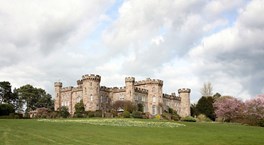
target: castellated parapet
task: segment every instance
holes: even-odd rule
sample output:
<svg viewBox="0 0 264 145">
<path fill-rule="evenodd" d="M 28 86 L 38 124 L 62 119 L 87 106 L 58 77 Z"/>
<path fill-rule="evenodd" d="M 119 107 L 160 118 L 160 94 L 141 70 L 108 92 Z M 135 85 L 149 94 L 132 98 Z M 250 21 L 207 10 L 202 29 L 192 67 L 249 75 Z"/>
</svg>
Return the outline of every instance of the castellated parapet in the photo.
<svg viewBox="0 0 264 145">
<path fill-rule="evenodd" d="M 133 77 L 126 77 L 125 80 L 125 82 L 135 82 L 135 78 Z"/>
<path fill-rule="evenodd" d="M 91 80 L 100 82 L 101 78 L 101 76 L 99 75 L 89 74 L 84 75 L 82 76 L 82 80 Z"/>
<path fill-rule="evenodd" d="M 153 79 L 147 78 L 146 80 L 138 81 L 135 82 L 135 86 L 143 85 L 152 84 L 158 84 L 159 86 L 163 86 L 163 81 L 158 79 Z"/>
<path fill-rule="evenodd" d="M 177 97 L 175 93 L 170 94 L 172 95 L 167 94 L 163 94 L 163 98 L 166 98 L 172 100 L 176 100 L 181 101 L 181 99 L 178 95 Z"/>
<path fill-rule="evenodd" d="M 70 87 L 65 87 L 60 90 L 62 91 L 71 91 L 73 88 L 73 86 L 68 86 Z"/>
<path fill-rule="evenodd" d="M 56 87 L 62 87 L 62 83 L 60 82 L 55 82 L 54 85 Z"/>
<path fill-rule="evenodd" d="M 191 93 L 191 89 L 187 88 L 180 88 L 182 89 L 178 89 L 178 93 Z"/>
<path fill-rule="evenodd" d="M 80 80 L 77 80 L 77 87 L 62 87 L 62 82 L 55 82 L 54 84 L 56 97 L 55 98 L 55 110 L 63 106 L 67 106 L 72 116 L 75 110 L 74 108 L 75 104 L 79 102 L 82 98 L 85 109 L 85 111 L 91 111 L 102 110 L 103 113 L 107 107 L 106 104 L 111 105 L 109 104 L 113 103 L 118 100 L 126 100 L 136 104 L 142 103 L 143 107 L 143 112 L 148 112 L 153 115 L 162 114 L 164 110 L 171 108 L 176 111 L 181 117 L 190 116 L 190 94 L 191 90 L 187 88 L 183 88 L 178 90 L 179 96 L 174 93 L 169 95 L 163 93 L 163 81 L 158 79 L 152 79 L 148 78 L 144 80 L 139 81 L 135 81 L 135 77 L 127 77 L 124 79 L 125 83 L 124 86 L 118 87 L 106 87 L 100 85 L 101 75 L 87 74 L 82 76 Z"/>
<path fill-rule="evenodd" d="M 146 89 L 135 87 L 135 92 L 146 94 L 148 94 L 148 90 Z"/>
</svg>

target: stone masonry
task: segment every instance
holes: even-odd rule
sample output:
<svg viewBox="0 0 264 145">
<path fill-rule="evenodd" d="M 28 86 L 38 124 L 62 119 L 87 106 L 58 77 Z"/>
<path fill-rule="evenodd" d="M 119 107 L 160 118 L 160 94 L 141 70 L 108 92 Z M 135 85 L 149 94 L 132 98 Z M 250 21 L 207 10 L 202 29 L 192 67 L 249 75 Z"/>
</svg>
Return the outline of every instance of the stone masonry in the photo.
<svg viewBox="0 0 264 145">
<path fill-rule="evenodd" d="M 92 74 L 88 75 L 83 75 L 81 80 L 77 81 L 77 87 L 61 87 L 63 86 L 61 82 L 54 82 L 56 98 L 55 99 L 55 110 L 63 106 L 68 107 L 70 114 L 74 114 L 75 110 L 74 109 L 75 104 L 79 102 L 82 98 L 84 103 L 86 111 L 90 111 L 101 110 L 108 105 L 118 100 L 128 100 L 136 104 L 141 103 L 144 109 L 144 112 L 148 112 L 153 115 L 162 114 L 163 110 L 168 110 L 169 107 L 177 111 L 180 116 L 183 117 L 190 116 L 190 94 L 191 90 L 187 88 L 178 89 L 178 96 L 174 93 L 168 94 L 164 94 L 162 89 L 163 87 L 163 82 L 162 80 L 146 78 L 148 79 L 140 81 L 135 81 L 135 77 L 125 77 L 125 87 L 117 87 L 109 88 L 111 87 L 100 86 L 101 76 Z"/>
</svg>

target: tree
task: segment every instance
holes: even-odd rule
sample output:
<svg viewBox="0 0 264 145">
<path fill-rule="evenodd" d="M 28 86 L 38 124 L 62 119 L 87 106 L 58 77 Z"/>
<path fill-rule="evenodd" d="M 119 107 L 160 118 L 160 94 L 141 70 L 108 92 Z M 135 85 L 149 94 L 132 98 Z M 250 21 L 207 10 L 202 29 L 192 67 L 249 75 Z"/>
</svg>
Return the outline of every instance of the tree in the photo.
<svg viewBox="0 0 264 145">
<path fill-rule="evenodd" d="M 74 107 L 75 107 L 75 111 L 74 114 L 78 117 L 83 117 L 83 112 L 84 114 L 85 110 L 84 104 L 82 99 L 79 103 L 76 103 Z"/>
<path fill-rule="evenodd" d="M 144 106 L 140 103 L 138 104 L 137 105 L 137 110 L 141 112 L 143 112 Z"/>
<path fill-rule="evenodd" d="M 135 110 L 136 110 L 136 106 L 130 101 L 126 101 L 125 99 L 125 101 L 119 100 L 117 101 L 115 101 L 113 105 L 113 109 L 116 111 L 121 108 L 122 109 L 125 111 L 127 111 L 131 113 Z"/>
<path fill-rule="evenodd" d="M 14 109 L 13 105 L 9 104 L 0 104 L 0 116 L 9 115 L 10 113 L 14 113 Z"/>
<path fill-rule="evenodd" d="M 219 118 L 223 120 L 221 121 L 232 122 L 236 121 L 236 120 L 241 118 L 242 112 L 244 108 L 244 106 L 243 102 L 233 97 L 228 96 L 224 96 L 216 100 L 213 105 L 215 109 L 215 113 L 218 119 Z"/>
<path fill-rule="evenodd" d="M 18 95 L 21 100 L 25 100 L 24 101 L 26 104 L 26 112 L 30 111 L 31 110 L 35 110 L 36 108 L 40 108 L 44 107 L 53 110 L 54 102 L 53 103 L 51 95 L 46 93 L 46 91 L 40 88 L 36 88 L 31 85 L 27 84 L 28 85 L 21 86 L 21 87 L 17 89 Z"/>
<path fill-rule="evenodd" d="M 245 104 L 245 108 L 246 108 L 244 112 L 243 112 L 245 115 L 246 121 L 247 119 L 246 123 L 253 125 L 257 125 L 264 126 L 264 95 L 260 95 L 252 99 L 246 101 Z"/>
<path fill-rule="evenodd" d="M 202 88 L 201 88 L 200 92 L 202 95 L 203 96 L 207 97 L 208 96 L 212 96 L 213 92 L 212 93 L 213 89 L 212 85 L 209 81 L 208 83 L 204 83 Z"/>
<path fill-rule="evenodd" d="M 70 115 L 70 114 L 67 107 L 65 106 L 61 106 L 63 107 L 59 108 L 59 113 L 61 117 L 66 118 Z"/>
<path fill-rule="evenodd" d="M 214 101 L 213 97 L 204 97 L 204 96 L 200 98 L 196 106 L 196 108 L 198 112 L 198 114 L 203 114 L 207 116 L 209 118 L 214 121 L 215 119 L 214 107 L 213 106 Z"/>
<path fill-rule="evenodd" d="M 191 104 L 190 111 L 191 109 L 191 116 L 193 117 L 198 116 L 198 111 L 196 107 L 196 104 Z"/>
<path fill-rule="evenodd" d="M 213 95 L 213 99 L 215 100 L 221 97 L 221 94 L 219 93 L 217 93 Z"/>
<path fill-rule="evenodd" d="M 5 103 L 11 104 L 13 102 L 13 98 L 11 88 L 11 84 L 9 82 L 5 81 L 1 82 L 0 83 L 0 104 Z"/>
</svg>

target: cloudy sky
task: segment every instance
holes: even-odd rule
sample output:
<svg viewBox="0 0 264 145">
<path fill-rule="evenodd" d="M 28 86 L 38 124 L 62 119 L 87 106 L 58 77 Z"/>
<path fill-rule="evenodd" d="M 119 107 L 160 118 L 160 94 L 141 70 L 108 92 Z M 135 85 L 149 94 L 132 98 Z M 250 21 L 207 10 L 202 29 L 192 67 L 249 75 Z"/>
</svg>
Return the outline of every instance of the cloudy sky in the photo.
<svg viewBox="0 0 264 145">
<path fill-rule="evenodd" d="M 147 78 L 164 79 L 164 93 L 176 92 L 178 88 L 187 87 L 192 89 L 191 100 L 195 103 L 200 97 L 200 89 L 204 82 L 211 82 L 213 86 L 213 93 L 218 92 L 223 95 L 231 95 L 242 99 L 246 99 L 264 93 L 264 0 L 258 0 L 177 0 L 66 0 L 47 0 L 43 1 L 25 0 L 0 0 L 0 81 L 10 81 L 13 87 L 18 87 L 29 84 L 46 89 L 48 93 L 53 94 L 53 82 L 62 81 L 65 86 L 76 85 L 76 80 L 81 78 L 82 74 L 98 74 L 102 76 L 101 85 L 110 86 L 123 86 L 125 76 L 134 76 L 138 80 Z"/>
</svg>

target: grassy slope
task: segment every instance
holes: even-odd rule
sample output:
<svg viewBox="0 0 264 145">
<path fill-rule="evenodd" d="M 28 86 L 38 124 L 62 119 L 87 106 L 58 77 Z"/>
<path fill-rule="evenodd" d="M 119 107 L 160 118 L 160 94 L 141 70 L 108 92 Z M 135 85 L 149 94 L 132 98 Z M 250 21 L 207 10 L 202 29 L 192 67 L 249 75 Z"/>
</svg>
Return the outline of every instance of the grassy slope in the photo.
<svg viewBox="0 0 264 145">
<path fill-rule="evenodd" d="M 150 128 L 128 127 L 97 126 L 85 124 L 69 122 L 70 123 L 41 122 L 34 120 L 0 120 L 0 144 L 15 144 L 24 145 L 56 144 L 108 144 L 106 145 L 115 144 L 163 144 L 177 144 L 181 145 L 188 144 L 192 145 L 197 144 L 203 145 L 206 144 L 214 145 L 234 144 L 241 145 L 245 144 L 256 145 L 264 145 L 264 128 L 246 126 L 231 124 L 205 123 L 185 123 L 186 127 L 170 128 Z"/>
</svg>

